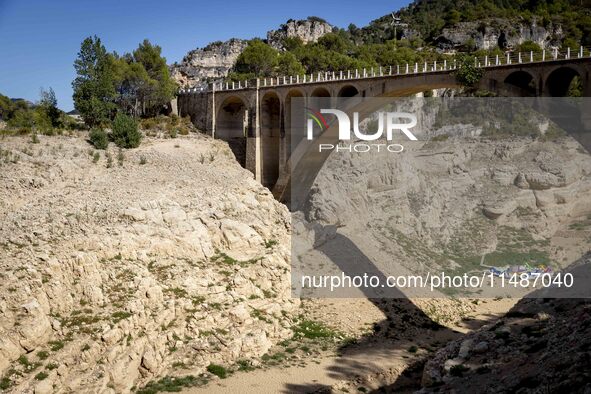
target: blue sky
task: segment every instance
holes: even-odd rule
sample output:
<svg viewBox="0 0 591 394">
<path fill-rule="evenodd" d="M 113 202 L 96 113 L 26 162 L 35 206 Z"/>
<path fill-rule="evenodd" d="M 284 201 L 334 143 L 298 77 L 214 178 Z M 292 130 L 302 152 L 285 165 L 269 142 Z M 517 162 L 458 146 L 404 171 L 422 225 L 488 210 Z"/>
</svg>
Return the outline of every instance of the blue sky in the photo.
<svg viewBox="0 0 591 394">
<path fill-rule="evenodd" d="M 303 19 L 311 15 L 319 16 L 336 26 L 347 27 L 350 22 L 362 27 L 372 20 L 407 5 L 409 0 L 380 0 L 365 2 L 354 0 L 332 0 L 326 1 L 300 0 L 295 2 L 278 0 L 232 1 L 207 0 L 187 1 L 183 0 L 165 1 L 106 0 L 100 1 L 78 0 L 67 1 L 51 0 L 0 0 L 0 93 L 12 97 L 19 97 L 34 101 L 38 100 L 40 88 L 54 88 L 59 106 L 66 111 L 73 109 L 71 94 L 71 82 L 75 76 L 73 62 L 83 39 L 90 35 L 98 35 L 109 51 L 130 52 L 145 38 L 161 46 L 169 64 L 180 60 L 189 50 L 203 46 L 212 41 L 223 40 L 233 37 L 243 38 L 264 37 L 268 30 L 276 28 L 288 19 Z"/>
</svg>

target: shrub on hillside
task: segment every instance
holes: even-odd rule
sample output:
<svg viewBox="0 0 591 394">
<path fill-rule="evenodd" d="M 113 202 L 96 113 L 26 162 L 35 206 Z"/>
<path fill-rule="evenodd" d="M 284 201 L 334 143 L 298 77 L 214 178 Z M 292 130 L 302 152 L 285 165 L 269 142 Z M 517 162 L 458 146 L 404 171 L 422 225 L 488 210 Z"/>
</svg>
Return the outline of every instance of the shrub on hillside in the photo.
<svg viewBox="0 0 591 394">
<path fill-rule="evenodd" d="M 108 145 L 108 136 L 106 132 L 104 130 L 100 129 L 92 129 L 89 134 L 89 139 L 92 145 L 97 149 L 106 149 Z"/>
<path fill-rule="evenodd" d="M 112 123 L 112 137 L 115 144 L 121 148 L 135 148 L 139 146 L 141 141 L 142 136 L 138 129 L 138 125 L 134 119 L 126 115 L 118 113 Z"/>
</svg>

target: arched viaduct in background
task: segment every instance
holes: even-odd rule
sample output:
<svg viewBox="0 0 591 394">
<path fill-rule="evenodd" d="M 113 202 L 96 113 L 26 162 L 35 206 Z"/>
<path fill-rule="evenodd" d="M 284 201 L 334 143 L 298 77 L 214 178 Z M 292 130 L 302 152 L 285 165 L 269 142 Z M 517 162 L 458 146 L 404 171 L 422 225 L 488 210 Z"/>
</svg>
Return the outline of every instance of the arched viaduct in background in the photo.
<svg viewBox="0 0 591 394">
<path fill-rule="evenodd" d="M 250 86 L 218 84 L 216 89 L 212 88 L 207 91 L 181 91 L 177 103 L 179 116 L 189 115 L 198 128 L 213 136 L 228 142 L 238 161 L 255 175 L 256 179 L 279 196 L 289 179 L 289 169 L 291 110 L 291 102 L 294 98 L 329 97 L 335 100 L 340 97 L 401 97 L 439 88 L 453 88 L 458 86 L 453 69 L 437 63 L 430 65 L 415 65 L 413 70 L 373 70 L 356 76 L 331 73 L 320 74 L 311 81 L 298 77 L 258 80 Z M 578 76 L 583 86 L 583 96 L 591 96 L 591 56 L 583 56 L 582 50 L 579 57 L 525 63 L 519 62 L 499 64 L 499 60 L 483 63 L 484 75 L 479 84 L 479 88 L 495 92 L 502 96 L 565 96 L 573 79 Z"/>
</svg>

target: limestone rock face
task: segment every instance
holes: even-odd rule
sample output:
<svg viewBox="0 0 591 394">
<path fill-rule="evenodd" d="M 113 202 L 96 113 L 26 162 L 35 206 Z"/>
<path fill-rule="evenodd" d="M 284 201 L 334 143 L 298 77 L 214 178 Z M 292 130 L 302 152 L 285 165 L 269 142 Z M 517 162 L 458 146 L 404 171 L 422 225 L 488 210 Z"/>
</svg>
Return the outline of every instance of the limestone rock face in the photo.
<svg viewBox="0 0 591 394">
<path fill-rule="evenodd" d="M 209 79 L 213 79 L 225 77 L 233 66 L 239 56 L 247 45 L 247 40 L 233 38 L 224 42 L 215 42 L 210 44 L 203 48 L 190 51 L 183 59 L 180 63 L 176 63 L 171 66 L 171 76 L 178 82 L 181 87 L 192 87 L 197 86 Z"/>
<path fill-rule="evenodd" d="M 211 43 L 203 48 L 192 50 L 184 57 L 180 63 L 175 63 L 170 66 L 171 76 L 182 87 L 197 87 L 205 84 L 208 80 L 226 77 L 234 65 L 238 57 L 248 45 L 248 40 L 233 38 L 224 42 L 220 41 Z M 267 33 L 267 40 L 268 44 L 279 50 L 283 50 L 283 39 L 288 38 L 300 38 L 304 43 L 315 42 L 325 34 L 332 32 L 333 27 L 329 24 L 320 20 L 312 19 L 305 20 L 290 20 L 276 30 L 272 30 Z"/>
<path fill-rule="evenodd" d="M 0 377 L 9 374 L 11 392 L 125 392 L 175 372 L 173 365 L 185 364 L 199 375 L 211 362 L 229 366 L 238 360 L 261 357 L 272 345 L 293 335 L 290 327 L 298 302 L 291 298 L 289 259 L 289 212 L 235 160 L 226 143 L 200 135 L 165 140 L 146 138 L 138 149 L 125 151 L 122 165 L 108 166 L 102 150 L 97 163 L 84 135 L 72 137 L 39 137 L 42 143 L 31 145 L 25 137 L 6 138 L 2 143 L 2 150 L 19 156 L 18 162 L 2 163 L 0 174 L 0 303 Z M 17 360 L 23 355 L 32 363 L 41 362 L 34 373 Z M 41 370 L 50 375 L 41 382 L 33 378 Z M 109 155 L 118 155 L 112 146 Z M 140 156 L 147 162 L 140 166 Z M 50 363 L 57 367 L 45 370 Z"/>
<path fill-rule="evenodd" d="M 290 20 L 284 24 L 278 29 L 267 32 L 267 43 L 277 49 L 283 49 L 283 40 L 286 38 L 298 38 L 305 44 L 312 42 L 316 42 L 324 35 L 332 32 L 333 28 L 329 23 L 320 20 L 310 19 L 305 20 Z"/>
<path fill-rule="evenodd" d="M 460 47 L 471 41 L 475 44 L 477 48 L 486 50 L 491 49 L 497 46 L 501 48 L 510 48 L 515 47 L 525 41 L 532 41 L 538 44 L 542 48 L 550 48 L 555 46 L 559 46 L 564 35 L 561 26 L 555 25 L 541 26 L 535 20 L 531 23 L 527 23 L 523 21 L 511 21 L 503 19 L 493 19 L 493 20 L 478 22 L 461 22 L 451 27 L 444 28 L 440 37 L 437 38 L 436 45 L 443 50 L 448 50 Z"/>
</svg>

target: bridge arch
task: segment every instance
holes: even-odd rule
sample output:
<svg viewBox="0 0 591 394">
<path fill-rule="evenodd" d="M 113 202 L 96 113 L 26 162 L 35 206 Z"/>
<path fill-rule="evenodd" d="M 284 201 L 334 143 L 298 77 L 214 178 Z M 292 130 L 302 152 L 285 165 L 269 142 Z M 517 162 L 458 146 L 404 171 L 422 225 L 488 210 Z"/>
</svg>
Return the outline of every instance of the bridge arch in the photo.
<svg viewBox="0 0 591 394">
<path fill-rule="evenodd" d="M 359 92 L 358 88 L 353 85 L 344 85 L 338 92 L 337 96 L 340 97 L 353 97 L 359 94 Z"/>
<path fill-rule="evenodd" d="M 222 101 L 216 114 L 216 128 L 214 137 L 228 142 L 228 143 L 238 162 L 244 167 L 246 166 L 246 134 L 245 132 L 247 123 L 246 114 L 246 103 L 241 97 L 233 95 L 226 98 Z"/>
<path fill-rule="evenodd" d="M 512 87 L 516 87 L 526 94 L 533 96 L 536 94 L 536 80 L 533 75 L 528 72 L 522 70 L 518 70 L 509 74 L 504 80 L 503 82 L 508 85 Z"/>
<path fill-rule="evenodd" d="M 318 87 L 314 89 L 311 94 L 311 97 L 331 97 L 329 90 L 323 87 Z"/>
<path fill-rule="evenodd" d="M 548 94 L 553 97 L 562 97 L 573 94 L 573 89 L 580 89 L 582 86 L 576 86 L 582 84 L 582 75 L 578 70 L 572 67 L 562 66 L 552 71 L 546 79 L 545 89 Z"/>
<path fill-rule="evenodd" d="M 275 91 L 269 91 L 263 95 L 260 105 L 260 121 L 261 153 L 261 180 L 263 185 L 272 188 L 276 182 L 279 175 L 279 163 L 281 123 L 281 102 L 279 97 Z"/>
</svg>

